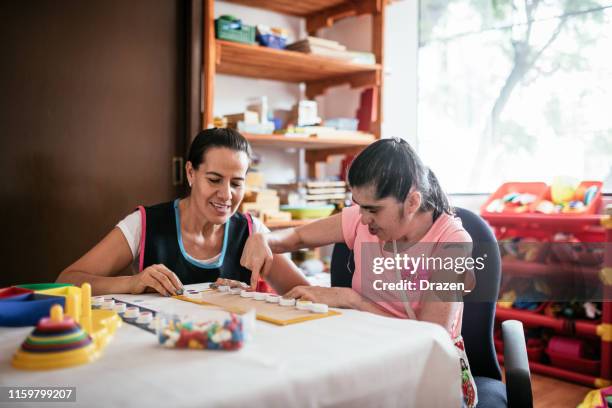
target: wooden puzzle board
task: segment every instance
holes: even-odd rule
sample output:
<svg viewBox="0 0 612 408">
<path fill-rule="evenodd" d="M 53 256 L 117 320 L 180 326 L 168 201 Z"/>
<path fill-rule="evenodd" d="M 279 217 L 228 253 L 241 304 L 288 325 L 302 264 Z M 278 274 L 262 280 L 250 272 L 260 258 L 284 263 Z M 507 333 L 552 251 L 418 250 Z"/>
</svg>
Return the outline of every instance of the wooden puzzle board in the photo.
<svg viewBox="0 0 612 408">
<path fill-rule="evenodd" d="M 176 298 L 182 300 L 198 304 L 218 306 L 228 311 L 240 314 L 245 313 L 252 309 L 255 309 L 257 319 L 278 325 L 286 325 L 338 315 L 342 314 L 336 311 L 330 310 L 326 313 L 315 313 L 308 311 L 299 310 L 292 306 L 285 307 L 278 304 L 255 300 L 252 298 L 246 298 L 226 292 L 221 292 L 214 290 L 205 290 L 193 296 L 176 296 Z"/>
</svg>

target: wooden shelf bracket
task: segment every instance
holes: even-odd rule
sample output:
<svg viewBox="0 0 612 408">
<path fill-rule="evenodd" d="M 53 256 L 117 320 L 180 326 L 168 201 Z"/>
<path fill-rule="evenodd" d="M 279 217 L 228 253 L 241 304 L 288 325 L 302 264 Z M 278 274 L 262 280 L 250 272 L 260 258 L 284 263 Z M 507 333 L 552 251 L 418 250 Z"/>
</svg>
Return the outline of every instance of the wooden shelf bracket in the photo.
<svg viewBox="0 0 612 408">
<path fill-rule="evenodd" d="M 306 27 L 307 31 L 310 35 L 314 35 L 318 29 L 331 27 L 335 22 L 344 18 L 357 16 L 365 14 L 376 14 L 382 12 L 382 4 L 384 0 L 351 0 L 342 4 L 325 9 L 312 14 L 306 17 Z"/>
</svg>

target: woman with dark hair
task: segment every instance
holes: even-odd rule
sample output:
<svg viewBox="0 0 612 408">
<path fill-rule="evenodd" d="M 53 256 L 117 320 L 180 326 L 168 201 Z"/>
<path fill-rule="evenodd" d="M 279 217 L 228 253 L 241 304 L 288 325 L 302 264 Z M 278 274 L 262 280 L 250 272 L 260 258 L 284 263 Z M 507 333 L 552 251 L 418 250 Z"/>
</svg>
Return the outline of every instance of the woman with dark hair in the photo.
<svg viewBox="0 0 612 408">
<path fill-rule="evenodd" d="M 300 286 L 292 289 L 285 296 L 327 304 L 332 307 L 351 308 L 393 317 L 414 319 L 436 323 L 444 327 L 453 339 L 459 356 L 467 363 L 461 336 L 461 323 L 463 307 L 460 295 L 474 286 L 473 271 L 465 266 L 464 261 L 471 257 L 471 239 L 454 213 L 433 172 L 427 168 L 406 141 L 394 138 L 376 141 L 363 150 L 352 162 L 347 177 L 355 205 L 344 209 L 342 213 L 295 228 L 269 233 L 257 233 L 248 238 L 240 263 L 252 271 L 251 279 L 253 283 L 260 275 L 267 276 L 275 254 L 291 251 L 306 247 L 316 247 L 336 243 L 345 243 L 353 252 L 355 264 L 351 288 Z M 450 271 L 436 264 L 437 259 L 452 259 L 458 267 Z M 468 407 L 476 405 L 475 393 L 463 396 Z M 476 389 L 470 373 L 468 377 L 469 384 L 463 384 L 465 389 Z M 410 259 L 421 262 L 420 266 L 407 263 Z"/>
<path fill-rule="evenodd" d="M 215 282 L 233 285 L 251 282 L 251 272 L 239 263 L 243 248 L 250 233 L 270 232 L 258 219 L 236 212 L 244 196 L 244 183 L 250 160 L 250 147 L 246 139 L 235 130 L 215 128 L 201 131 L 191 144 L 185 169 L 190 191 L 188 197 L 148 207 L 141 207 L 121 221 L 103 240 L 59 275 L 57 281 L 77 284 L 90 283 L 95 294 L 119 293 L 141 293 L 147 291 L 156 291 L 165 296 L 181 294 L 184 284 Z M 295 286 L 308 284 L 296 266 L 282 255 L 274 255 L 270 261 L 270 272 L 265 278 L 279 294 L 283 294 Z M 133 262 L 138 263 L 138 273 L 128 276 L 116 276 Z"/>
</svg>

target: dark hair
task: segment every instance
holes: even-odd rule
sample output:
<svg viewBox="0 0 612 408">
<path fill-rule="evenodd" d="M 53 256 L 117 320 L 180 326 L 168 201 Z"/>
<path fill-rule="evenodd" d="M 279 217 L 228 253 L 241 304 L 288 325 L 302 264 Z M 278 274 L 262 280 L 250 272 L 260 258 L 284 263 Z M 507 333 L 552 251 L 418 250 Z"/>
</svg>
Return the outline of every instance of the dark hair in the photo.
<svg viewBox="0 0 612 408">
<path fill-rule="evenodd" d="M 371 185 L 375 187 L 377 200 L 391 196 L 401 202 L 405 200 L 412 187 L 422 194 L 421 212 L 433 210 L 436 215 L 444 213 L 450 214 L 454 213 L 446 195 L 442 190 L 434 173 L 424 165 L 413 149 L 405 140 L 396 138 L 378 140 L 367 147 L 353 160 L 348 171 L 347 181 L 350 187 L 359 187 Z"/>
<path fill-rule="evenodd" d="M 248 142 L 238 131 L 227 128 L 212 128 L 201 131 L 194 139 L 189 149 L 188 160 L 196 171 L 204 160 L 205 153 L 210 149 L 215 147 L 226 148 L 236 151 L 246 153 L 250 160 L 251 157 L 251 149 Z"/>
</svg>

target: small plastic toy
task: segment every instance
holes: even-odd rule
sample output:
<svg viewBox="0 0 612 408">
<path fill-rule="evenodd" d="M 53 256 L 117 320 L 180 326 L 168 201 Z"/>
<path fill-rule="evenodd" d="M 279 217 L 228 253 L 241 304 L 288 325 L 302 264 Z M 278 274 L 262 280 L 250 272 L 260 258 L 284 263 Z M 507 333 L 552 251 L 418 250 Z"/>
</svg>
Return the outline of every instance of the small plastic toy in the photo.
<svg viewBox="0 0 612 408">
<path fill-rule="evenodd" d="M 121 322 L 117 314 L 111 310 L 91 310 L 91 286 L 86 282 L 81 288 L 71 287 L 52 289 L 59 290 L 65 289 L 65 306 L 66 316 L 61 305 L 55 303 L 50 310 L 50 317 L 41 319 L 36 327 L 13 357 L 12 364 L 15 368 L 37 370 L 62 368 L 91 362 L 99 358 L 102 350 L 108 343 Z"/>
<path fill-rule="evenodd" d="M 578 181 L 572 178 L 568 177 L 556 177 L 551 184 L 550 188 L 550 192 L 553 203 L 558 204 L 563 204 L 570 201 L 574 199 L 578 185 Z"/>
</svg>

